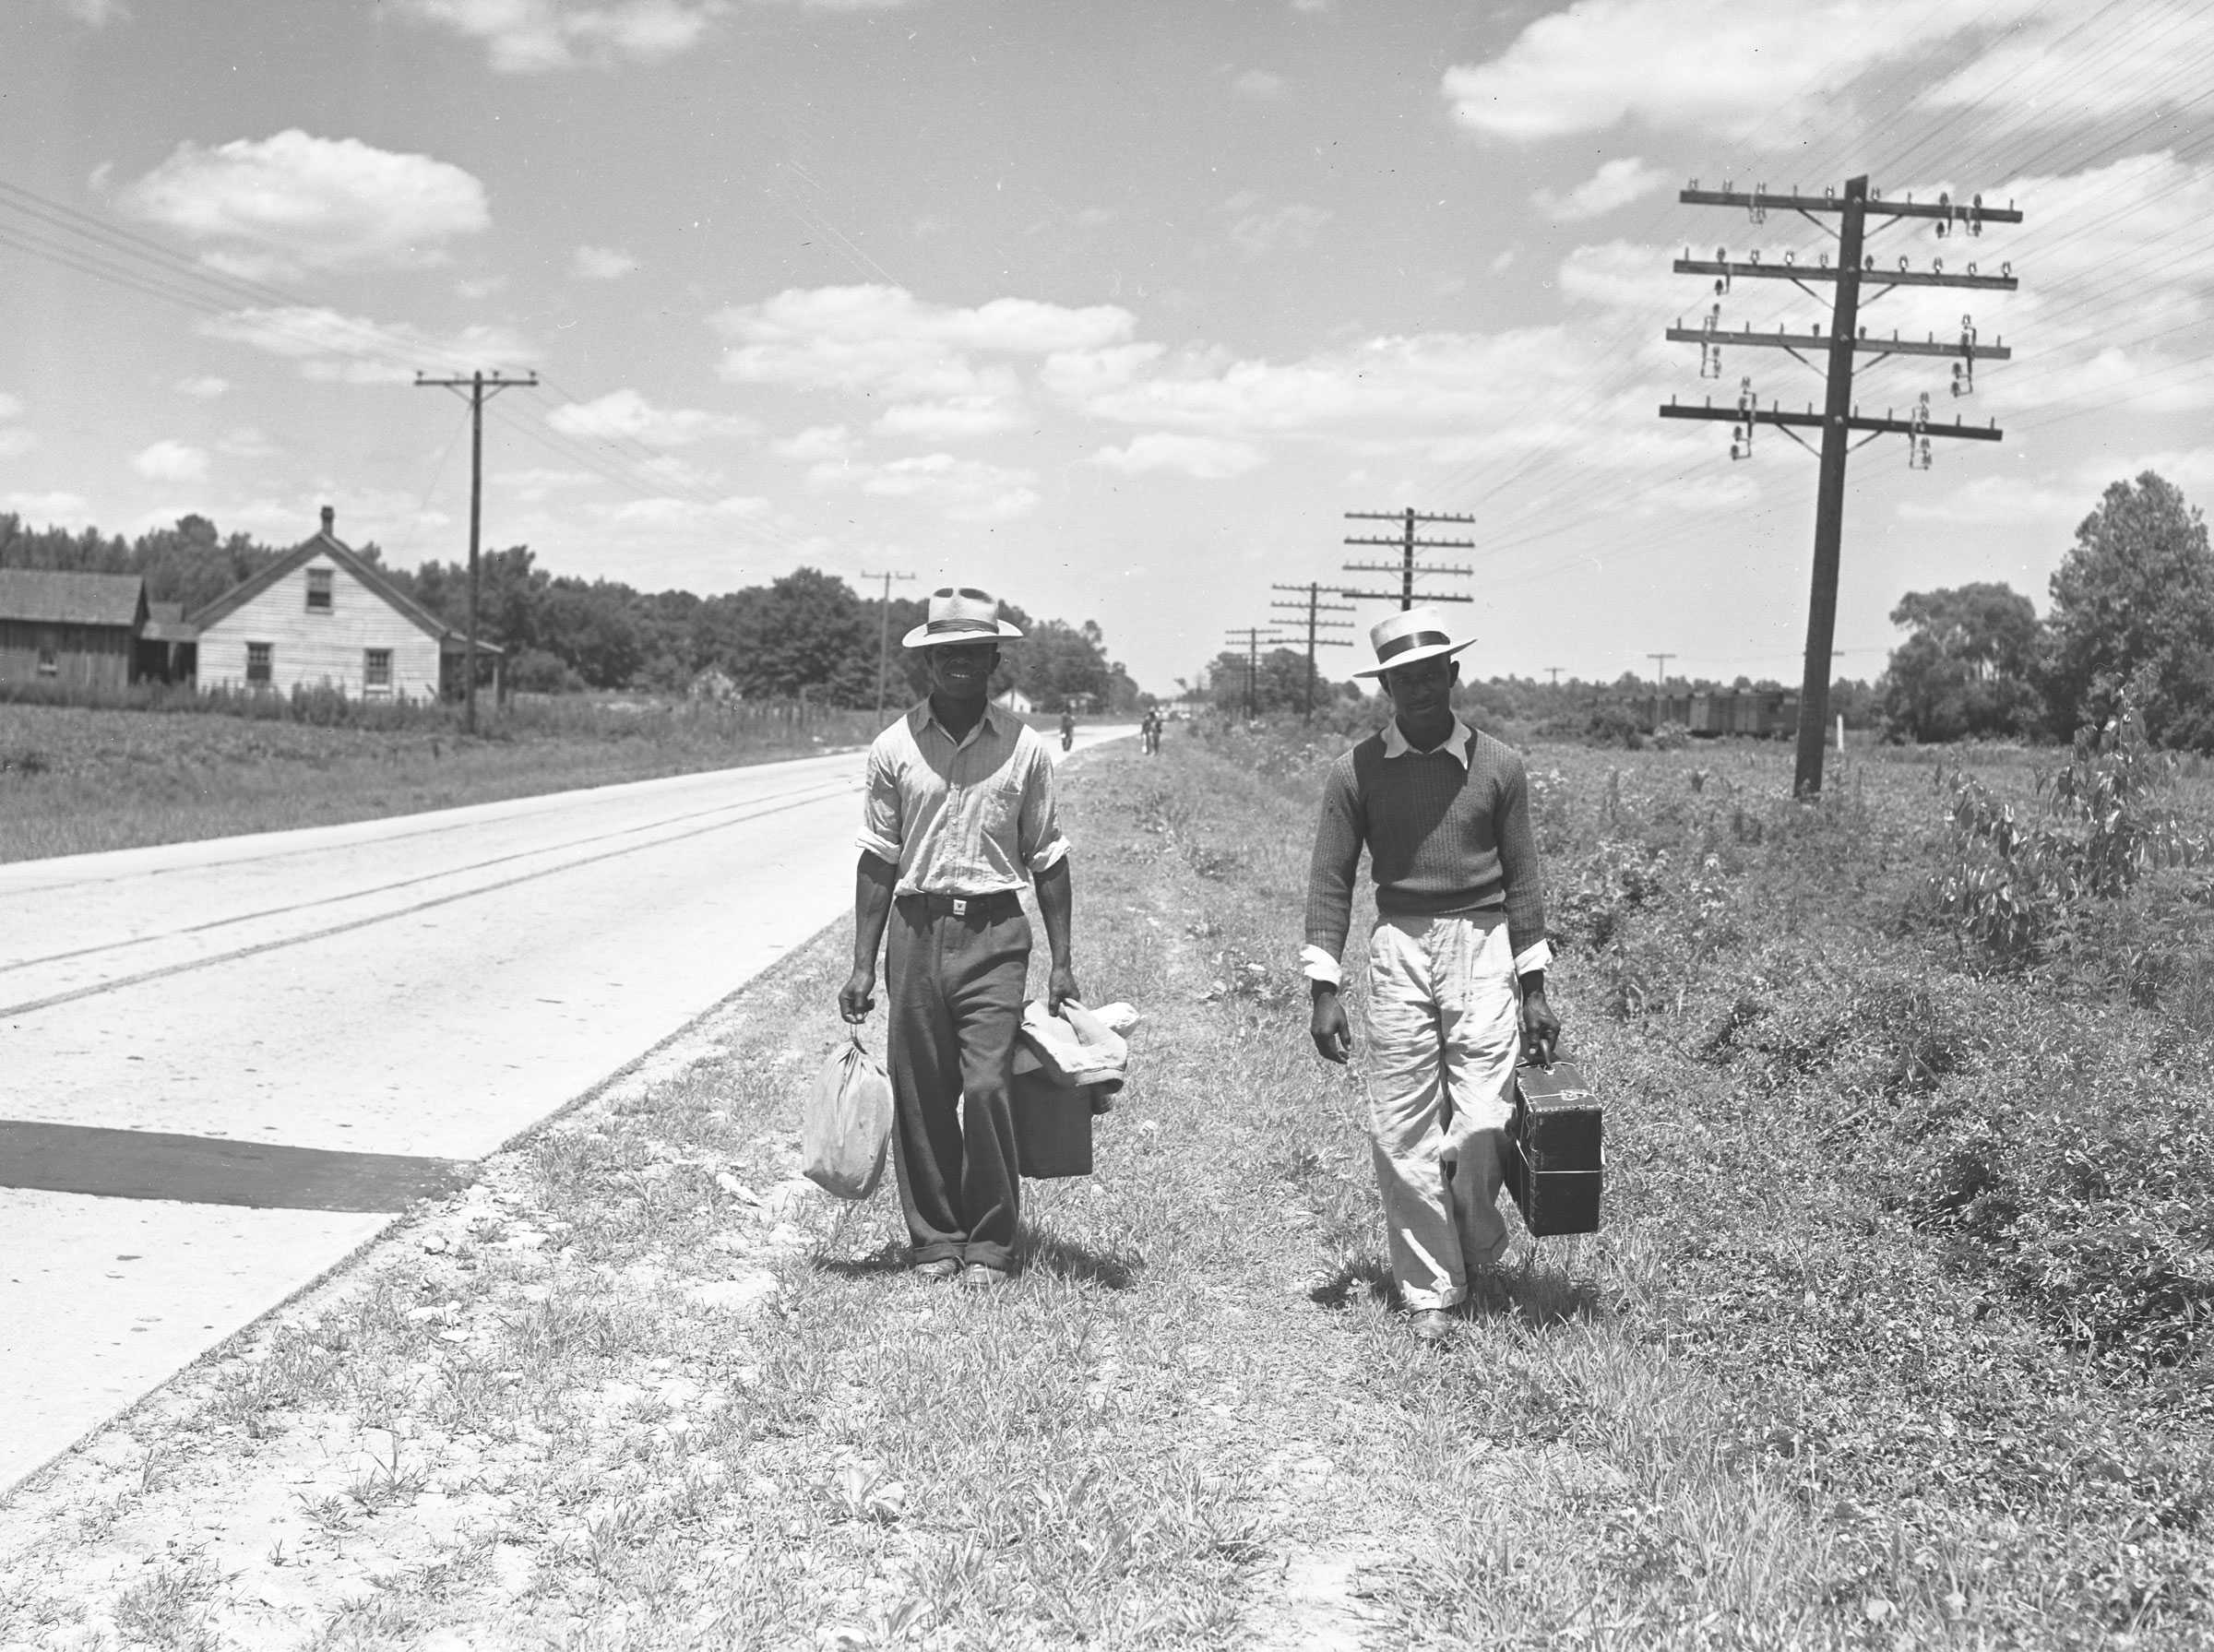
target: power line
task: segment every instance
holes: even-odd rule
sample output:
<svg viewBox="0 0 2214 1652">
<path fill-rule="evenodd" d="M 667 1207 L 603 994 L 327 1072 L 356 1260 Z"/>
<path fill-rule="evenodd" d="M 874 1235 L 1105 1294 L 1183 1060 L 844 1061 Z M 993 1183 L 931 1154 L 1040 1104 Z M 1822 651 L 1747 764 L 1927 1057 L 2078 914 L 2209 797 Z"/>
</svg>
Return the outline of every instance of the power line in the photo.
<svg viewBox="0 0 2214 1652">
<path fill-rule="evenodd" d="M 1416 553 L 1422 550 L 1474 549 L 1474 541 L 1419 539 L 1419 525 L 1474 523 L 1472 516 L 1421 513 L 1409 506 L 1398 513 L 1345 512 L 1348 520 L 1399 521 L 1403 527 L 1399 537 L 1347 536 L 1341 541 L 1347 545 L 1389 547 L 1402 552 L 1398 563 L 1344 563 L 1341 567 L 1348 572 L 1378 572 L 1399 575 L 1400 588 L 1398 592 L 1345 589 L 1339 594 L 1357 600 L 1397 600 L 1403 612 L 1413 605 L 1417 576 L 1469 577 L 1474 570 L 1465 566 L 1417 563 Z M 1441 593 L 1425 593 L 1426 601 L 1472 601 L 1470 596 Z"/>
</svg>

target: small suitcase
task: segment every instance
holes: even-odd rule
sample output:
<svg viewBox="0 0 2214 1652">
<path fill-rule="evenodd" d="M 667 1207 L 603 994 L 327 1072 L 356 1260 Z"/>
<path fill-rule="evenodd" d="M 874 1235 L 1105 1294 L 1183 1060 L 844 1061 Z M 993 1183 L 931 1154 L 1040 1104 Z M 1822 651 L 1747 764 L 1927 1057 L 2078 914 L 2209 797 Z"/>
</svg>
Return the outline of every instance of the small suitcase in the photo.
<svg viewBox="0 0 2214 1652">
<path fill-rule="evenodd" d="M 1035 1179 L 1088 1177 L 1093 1170 L 1092 1132 L 1095 1087 L 1069 1087 L 1059 1084 L 1049 1072 L 1034 1069 L 1013 1074 L 1010 1099 L 1018 1170 L 1021 1175 Z"/>
<path fill-rule="evenodd" d="M 1531 1236 L 1541 1237 L 1593 1232 L 1600 1229 L 1603 1171 L 1602 1107 L 1575 1063 L 1561 1059 L 1549 1068 L 1528 1063 L 1518 1067 L 1516 1102 L 1503 1154 L 1503 1177 Z"/>
</svg>

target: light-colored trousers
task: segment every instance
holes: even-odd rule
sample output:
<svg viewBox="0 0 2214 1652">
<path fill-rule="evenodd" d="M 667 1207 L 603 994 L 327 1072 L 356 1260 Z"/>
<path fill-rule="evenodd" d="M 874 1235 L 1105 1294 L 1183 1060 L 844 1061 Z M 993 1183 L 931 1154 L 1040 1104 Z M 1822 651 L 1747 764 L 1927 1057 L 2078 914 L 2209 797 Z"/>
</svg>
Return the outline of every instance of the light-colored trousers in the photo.
<svg viewBox="0 0 2214 1652">
<path fill-rule="evenodd" d="M 1518 989 L 1504 912 L 1482 912 L 1444 918 L 1380 917 L 1371 937 L 1365 1067 L 1370 1095 L 1370 1129 L 1394 1276 L 1407 1305 L 1415 1311 L 1449 1308 L 1466 1298 L 1470 1272 L 1498 1260 L 1510 1237 L 1497 1205 L 1504 1132 L 1512 1110 L 1514 1074 L 1520 1044 Z"/>
</svg>

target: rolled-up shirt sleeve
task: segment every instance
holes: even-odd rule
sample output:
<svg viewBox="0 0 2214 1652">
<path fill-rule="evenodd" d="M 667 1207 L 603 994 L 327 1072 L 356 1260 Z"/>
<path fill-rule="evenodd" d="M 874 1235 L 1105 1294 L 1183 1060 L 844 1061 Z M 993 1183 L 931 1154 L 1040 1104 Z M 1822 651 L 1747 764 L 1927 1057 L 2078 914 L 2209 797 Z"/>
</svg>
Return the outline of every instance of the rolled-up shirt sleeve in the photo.
<svg viewBox="0 0 2214 1652">
<path fill-rule="evenodd" d="M 1067 858 L 1071 846 L 1060 829 L 1057 819 L 1054 765 L 1041 741 L 1032 743 L 1031 760 L 1026 776 L 1018 827 L 1018 852 L 1034 878 Z"/>
<path fill-rule="evenodd" d="M 897 775 L 888 755 L 878 746 L 873 746 L 867 758 L 863 824 L 855 840 L 858 848 L 896 867 L 900 866 L 903 837 L 901 802 Z"/>
</svg>

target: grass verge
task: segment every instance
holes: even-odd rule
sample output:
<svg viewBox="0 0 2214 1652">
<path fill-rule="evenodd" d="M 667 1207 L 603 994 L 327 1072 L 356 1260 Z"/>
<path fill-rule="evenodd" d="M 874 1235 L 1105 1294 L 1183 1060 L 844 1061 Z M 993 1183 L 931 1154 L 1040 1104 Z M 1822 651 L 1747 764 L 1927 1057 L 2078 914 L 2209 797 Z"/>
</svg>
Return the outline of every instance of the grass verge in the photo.
<svg viewBox="0 0 2214 1652">
<path fill-rule="evenodd" d="M 0 1510 L 0 1646 L 2190 1646 L 2209 1636 L 2207 1438 L 2191 1385 L 2080 1337 L 1888 1178 L 1907 1159 L 1887 1147 L 1911 1105 L 1979 1094 L 2014 1071 L 1959 1029 L 2009 1025 L 2011 985 L 1940 975 L 1898 922 L 1897 892 L 1922 862 L 1920 778 L 1867 772 L 1813 814 L 1779 804 L 1761 767 L 1540 753 L 1538 797 L 1565 943 L 1555 999 L 1609 1096 L 1613 1172 L 1606 1233 L 1515 1252 L 1507 1312 L 1470 1323 L 1449 1354 L 1417 1350 L 1389 1310 L 1356 1082 L 1313 1059 L 1292 958 L 1315 784 L 1314 753 L 1176 737 L 1159 759 L 1109 748 L 1067 772 L 1067 811 L 1079 849 L 1077 965 L 1089 994 L 1141 1008 L 1134 1082 L 1101 1128 L 1094 1179 L 1030 1186 L 1024 1278 L 983 1299 L 904 1275 L 893 1202 L 838 1207 L 796 1177 L 796 1098 L 839 1035 L 831 1008 L 845 939 L 830 933 L 635 1076 L 494 1161 L 466 1195 L 420 1212 L 359 1269 L 242 1337 Z M 1865 999 L 1885 967 L 1925 991 L 1922 1005 Z"/>
<path fill-rule="evenodd" d="M 0 702 L 0 862 L 372 818 L 766 761 L 865 743 L 881 725 L 871 713 L 692 706 L 637 706 L 527 699 L 486 720 L 483 736 L 463 736 L 449 708 L 397 708 L 385 725 L 303 721 L 179 711 L 82 708 Z"/>
</svg>

